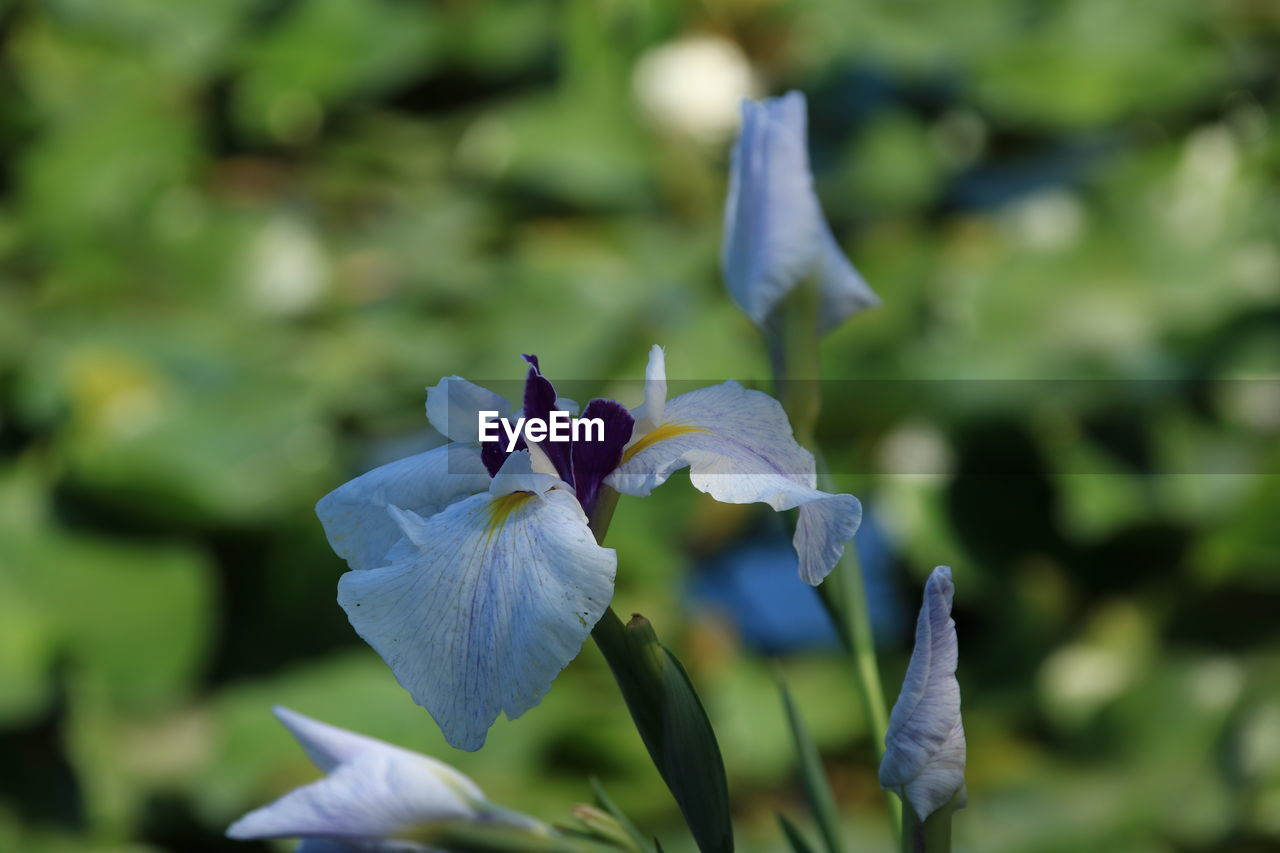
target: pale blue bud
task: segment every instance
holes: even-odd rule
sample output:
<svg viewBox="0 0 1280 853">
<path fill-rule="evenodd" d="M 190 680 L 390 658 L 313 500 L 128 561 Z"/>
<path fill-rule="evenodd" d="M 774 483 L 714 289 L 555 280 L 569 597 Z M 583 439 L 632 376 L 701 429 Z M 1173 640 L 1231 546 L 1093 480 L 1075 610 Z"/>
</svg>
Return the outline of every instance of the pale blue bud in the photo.
<svg viewBox="0 0 1280 853">
<path fill-rule="evenodd" d="M 898 700 L 892 709 L 885 741 L 886 748 L 879 774 L 882 787 L 906 799 L 922 821 L 959 793 L 963 801 L 966 746 L 960 708 L 960 688 L 955 674 L 958 660 L 957 635 L 951 613 L 954 588 L 949 566 L 936 567 L 927 583 L 917 625 L 915 645 Z"/>
</svg>

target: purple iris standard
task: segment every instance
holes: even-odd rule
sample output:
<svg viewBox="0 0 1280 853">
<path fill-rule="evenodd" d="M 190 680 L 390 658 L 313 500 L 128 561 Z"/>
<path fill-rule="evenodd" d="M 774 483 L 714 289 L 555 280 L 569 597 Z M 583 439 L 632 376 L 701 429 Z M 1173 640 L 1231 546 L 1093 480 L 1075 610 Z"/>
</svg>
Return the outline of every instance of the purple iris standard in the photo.
<svg viewBox="0 0 1280 853">
<path fill-rule="evenodd" d="M 807 103 L 802 93 L 793 91 L 777 98 L 742 102 L 742 129 L 733 151 L 729 189 L 725 207 L 722 264 L 729 293 L 756 325 L 764 329 L 778 304 L 806 278 L 816 277 L 820 295 L 819 316 L 820 332 L 828 332 L 856 313 L 881 303 L 841 250 L 825 218 L 814 188 L 807 143 Z"/>
<path fill-rule="evenodd" d="M 316 507 L 332 547 L 354 569 L 340 579 L 338 599 L 357 632 L 380 654 L 417 703 L 428 709 L 450 743 L 462 749 L 479 749 L 500 712 L 513 719 L 538 703 L 557 674 L 573 659 L 612 598 L 617 553 L 598 544 L 588 521 L 606 486 L 624 494 L 645 497 L 673 473 L 687 466 L 693 486 L 726 503 L 764 502 L 777 510 L 800 510 L 794 539 L 802 578 L 817 585 L 834 566 L 860 523 L 861 507 L 855 496 L 817 491 L 813 456 L 795 441 L 785 413 L 775 399 L 731 381 L 666 399 L 664 353 L 654 346 L 647 370 L 643 405 L 631 410 L 612 400 L 591 400 L 581 414 L 604 421 L 603 440 L 525 444 L 508 453 L 497 443 L 479 443 L 479 411 L 513 412 L 513 405 L 499 395 L 454 375 L 427 390 L 427 418 L 451 443 L 370 471 L 325 496 Z M 534 357 L 526 356 L 529 365 L 521 409 L 525 417 L 545 419 L 565 406 Z"/>
</svg>

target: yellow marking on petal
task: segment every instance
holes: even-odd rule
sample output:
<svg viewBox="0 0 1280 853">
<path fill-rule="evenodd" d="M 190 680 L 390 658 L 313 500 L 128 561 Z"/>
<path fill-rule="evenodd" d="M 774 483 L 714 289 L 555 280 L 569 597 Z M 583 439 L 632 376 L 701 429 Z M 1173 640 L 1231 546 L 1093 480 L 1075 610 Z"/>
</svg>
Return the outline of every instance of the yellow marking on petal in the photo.
<svg viewBox="0 0 1280 853">
<path fill-rule="evenodd" d="M 500 531 L 508 521 L 529 499 L 535 497 L 532 492 L 517 491 L 494 499 L 488 503 L 487 508 L 489 519 L 485 529 L 486 536 L 490 538 Z"/>
<path fill-rule="evenodd" d="M 661 425 L 638 440 L 624 451 L 621 464 L 625 464 L 636 455 L 656 443 L 690 433 L 708 433 L 712 431 L 703 428 L 679 423 L 669 422 Z"/>
</svg>

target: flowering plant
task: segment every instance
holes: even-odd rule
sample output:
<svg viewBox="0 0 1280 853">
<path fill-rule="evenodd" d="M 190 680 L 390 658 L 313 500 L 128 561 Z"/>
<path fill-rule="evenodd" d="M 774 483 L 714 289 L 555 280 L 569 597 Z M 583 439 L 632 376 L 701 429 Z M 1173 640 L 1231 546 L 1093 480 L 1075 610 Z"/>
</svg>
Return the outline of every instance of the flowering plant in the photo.
<svg viewBox="0 0 1280 853">
<path fill-rule="evenodd" d="M 733 842 L 723 764 L 710 721 L 683 666 L 658 640 L 652 625 L 639 615 L 625 625 L 610 611 L 618 556 L 603 543 L 619 495 L 645 497 L 685 467 L 694 486 L 722 503 L 764 503 L 779 512 L 795 510 L 793 543 L 801 579 L 815 587 L 843 565 L 841 592 L 823 594 L 856 662 L 869 719 L 883 743 L 880 781 L 906 805 L 899 831 L 906 850 L 948 850 L 950 812 L 963 801 L 964 735 L 960 718 L 950 569 L 938 568 L 928 582 L 903 692 L 886 721 L 858 570 L 847 547 L 862 521 L 862 506 L 853 495 L 819 489 L 819 463 L 795 436 L 810 437 L 818 399 L 792 394 L 780 401 L 731 381 L 667 398 L 665 351 L 651 348 L 642 400 L 632 408 L 611 399 L 593 399 L 581 410 L 586 429 L 563 430 L 577 404 L 562 398 L 531 354 L 519 404 L 454 375 L 428 389 L 425 414 L 447 443 L 364 473 L 322 498 L 316 507 L 332 548 L 351 566 L 338 585 L 338 600 L 354 627 L 456 748 L 478 750 L 499 713 L 515 719 L 536 706 L 590 634 L 604 653 L 640 735 L 702 851 L 731 851 Z M 722 254 L 729 293 L 765 334 L 779 383 L 811 381 L 818 369 L 811 340 L 879 300 L 840 251 L 817 203 L 807 158 L 804 97 L 794 92 L 779 99 L 744 104 L 742 133 L 734 151 Z M 432 831 L 439 824 L 496 824 L 519 833 L 517 848 L 556 849 L 570 844 L 569 834 L 489 803 L 472 781 L 437 761 L 279 709 L 278 714 L 328 776 L 238 820 L 228 832 L 238 838 L 298 836 L 343 849 L 385 850 L 502 848 L 513 839 L 478 841 Z M 840 849 L 829 793 L 799 714 L 782 687 L 813 807 L 830 850 Z M 592 842 L 649 850 L 619 812 L 578 834 Z M 807 849 L 794 827 L 783 824 L 796 851 Z"/>
</svg>

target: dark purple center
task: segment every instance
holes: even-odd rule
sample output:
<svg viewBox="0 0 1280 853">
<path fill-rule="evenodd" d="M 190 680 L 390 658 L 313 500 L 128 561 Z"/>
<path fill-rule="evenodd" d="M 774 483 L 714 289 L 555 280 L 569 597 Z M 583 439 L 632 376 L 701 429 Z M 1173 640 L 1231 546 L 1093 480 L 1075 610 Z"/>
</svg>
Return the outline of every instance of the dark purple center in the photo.
<svg viewBox="0 0 1280 853">
<path fill-rule="evenodd" d="M 624 447 L 632 435 L 634 419 L 626 408 L 611 399 L 592 399 L 581 413 L 581 418 L 599 418 L 603 423 L 603 441 L 583 440 L 575 442 L 540 441 L 538 445 L 553 464 L 559 477 L 574 488 L 579 502 L 588 515 L 595 506 L 603 481 L 620 463 Z M 535 417 L 550 422 L 551 411 L 563 411 L 556 406 L 557 395 L 553 384 L 541 374 L 539 362 L 535 355 L 523 355 L 530 366 L 526 380 L 523 402 L 523 416 L 527 419 Z M 509 455 L 500 442 L 486 442 L 481 445 L 482 460 L 491 476 L 496 474 Z M 516 443 L 516 450 L 527 450 L 527 444 L 522 436 Z"/>
</svg>

